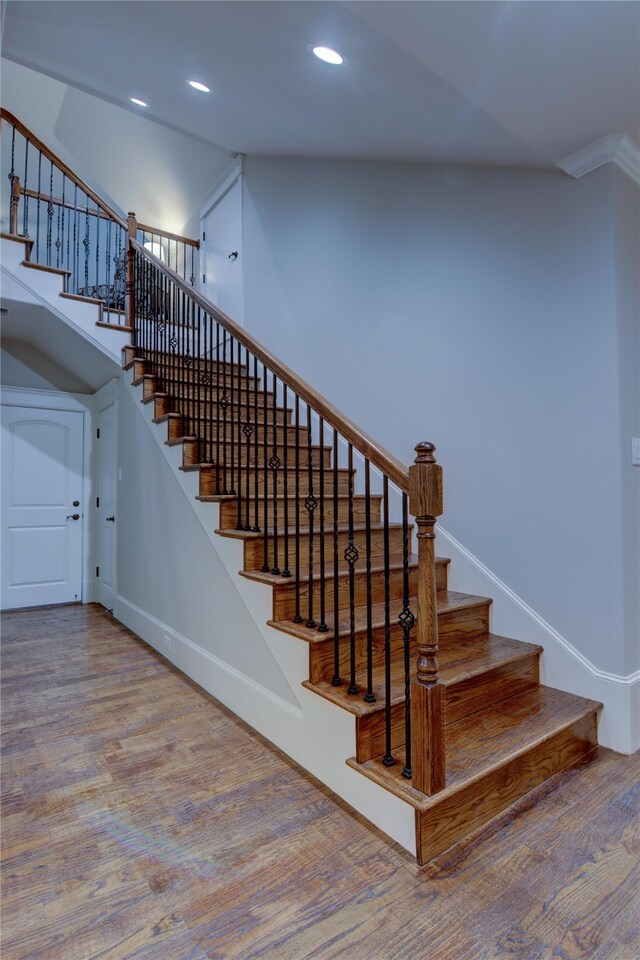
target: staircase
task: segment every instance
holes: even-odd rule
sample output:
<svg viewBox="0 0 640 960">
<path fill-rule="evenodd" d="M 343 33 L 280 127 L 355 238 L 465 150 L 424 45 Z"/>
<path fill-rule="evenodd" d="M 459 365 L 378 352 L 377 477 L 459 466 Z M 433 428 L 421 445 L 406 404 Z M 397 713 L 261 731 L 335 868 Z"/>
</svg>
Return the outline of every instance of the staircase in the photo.
<svg viewBox="0 0 640 960">
<path fill-rule="evenodd" d="M 539 663 L 542 647 L 493 634 L 490 628 L 491 599 L 447 590 L 448 558 L 435 559 L 439 677 L 444 690 L 445 788 L 428 797 L 411 782 L 411 748 L 407 749 L 407 664 L 416 662 L 416 640 L 408 640 L 400 618 L 404 609 L 417 609 L 418 557 L 406 556 L 403 523 L 383 523 L 383 495 L 355 495 L 355 474 L 341 466 L 334 472 L 333 447 L 313 444 L 310 429 L 296 422 L 293 408 L 280 404 L 244 366 L 218 364 L 210 384 L 173 387 L 156 372 L 168 358 L 158 354 L 146 360 L 134 346 L 124 347 L 124 369 L 131 370 L 143 404 L 153 404 L 154 422 L 167 425 L 167 444 L 182 446 L 182 470 L 198 472 L 200 502 L 220 504 L 220 525 L 215 534 L 242 542 L 245 562 L 238 575 L 259 583 L 272 592 L 271 626 L 296 638 L 308 648 L 308 678 L 304 687 L 355 717 L 355 755 L 346 762 L 353 768 L 415 809 L 417 860 L 426 863 L 477 829 L 543 781 L 589 755 L 596 748 L 598 703 L 539 685 Z M 279 468 L 274 482 L 268 462 L 276 452 L 283 457 L 286 433 L 288 444 L 311 454 L 311 467 L 304 470 L 317 500 L 324 489 L 324 532 L 305 525 L 284 527 L 284 518 L 306 517 L 305 495 L 293 490 L 296 470 L 287 482 Z M 229 426 L 220 415 L 209 421 L 202 412 L 233 378 L 237 395 L 249 400 L 229 413 Z M 284 532 L 299 542 L 299 556 L 312 556 L 312 564 L 300 563 L 290 577 L 282 574 Z M 243 462 L 244 437 L 239 425 L 251 427 L 258 444 Z M 248 497 L 216 492 L 220 484 L 232 485 L 232 473 L 239 490 L 249 489 Z M 358 553 L 352 572 L 344 554 L 351 544 Z M 203 462 L 203 451 L 217 447 L 217 462 Z M 339 558 L 336 572 L 333 561 L 335 533 Z M 271 421 L 265 420 L 264 399 Z M 247 419 L 249 409 L 258 415 Z"/>
<path fill-rule="evenodd" d="M 346 763 L 379 790 L 387 791 L 415 811 L 416 856 L 423 865 L 478 829 L 538 785 L 596 750 L 599 703 L 539 685 L 540 647 L 491 633 L 491 599 L 448 590 L 449 559 L 434 556 L 435 521 L 442 512 L 442 473 L 432 443 L 417 444 L 415 461 L 409 470 L 193 289 L 195 242 L 178 237 L 173 266 L 156 258 L 144 244 L 173 237 L 118 216 L 57 160 L 63 211 L 66 178 L 96 204 L 95 231 L 84 230 L 96 247 L 95 273 L 89 278 L 89 259 L 79 229 L 73 234 L 86 259 L 83 272 L 73 248 L 65 261 L 51 235 L 53 189 L 29 189 L 13 175 L 8 237 L 21 246 L 21 264 L 66 286 L 65 303 L 97 303 L 99 328 L 133 340 L 123 347 L 123 365 L 155 423 L 166 428 L 166 445 L 182 449 L 181 471 L 198 474 L 198 501 L 217 505 L 218 536 L 241 544 L 244 562 L 238 575 L 271 591 L 271 627 L 307 646 L 308 677 L 303 686 L 327 704 L 354 717 L 355 753 Z M 39 264 L 33 240 L 18 233 L 33 234 L 34 203 L 47 201 L 49 229 Z M 10 116 L 2 118 L 39 150 L 47 149 Z M 104 220 L 118 231 L 118 242 L 99 232 Z M 109 250 L 101 275 L 99 249 Z M 77 224 L 77 206 L 68 224 Z"/>
</svg>

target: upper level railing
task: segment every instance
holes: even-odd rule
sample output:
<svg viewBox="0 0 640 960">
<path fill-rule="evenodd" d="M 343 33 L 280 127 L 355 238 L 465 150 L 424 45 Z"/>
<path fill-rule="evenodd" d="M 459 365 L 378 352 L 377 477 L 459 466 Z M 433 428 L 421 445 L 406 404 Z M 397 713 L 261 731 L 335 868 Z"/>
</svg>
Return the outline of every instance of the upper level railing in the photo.
<svg viewBox="0 0 640 960">
<path fill-rule="evenodd" d="M 66 292 L 98 300 L 104 304 L 103 319 L 111 323 L 126 325 L 125 306 L 128 220 L 105 201 L 49 148 L 8 111 L 2 109 L 0 145 L 4 187 L 0 193 L 2 203 L 0 213 L 2 232 L 23 237 L 31 241 L 30 261 L 65 272 Z M 137 238 L 193 286 L 197 279 L 199 242 L 158 228 L 141 225 Z"/>
<path fill-rule="evenodd" d="M 237 531 L 250 532 L 261 550 L 262 571 L 270 582 L 292 583 L 292 606 L 284 615 L 311 641 L 326 635 L 333 645 L 332 684 L 369 703 L 380 702 L 384 715 L 383 765 L 402 764 L 401 773 L 418 790 L 430 795 L 445 787 L 444 688 L 439 681 L 434 526 L 442 510 L 442 475 L 429 442 L 417 445 L 415 462 L 409 469 L 195 289 L 198 242 L 136 223 L 134 213 L 124 219 L 7 111 L 3 110 L 0 146 L 9 189 L 0 191 L 3 232 L 29 239 L 31 260 L 64 271 L 69 292 L 99 299 L 132 333 L 133 343 L 157 387 L 173 400 L 193 455 L 212 480 L 211 493 L 237 504 Z M 411 514 L 415 517 L 417 556 L 413 556 Z M 398 688 L 401 692 L 402 730 L 398 730 Z M 392 660 L 392 649 L 402 655 Z"/>
</svg>

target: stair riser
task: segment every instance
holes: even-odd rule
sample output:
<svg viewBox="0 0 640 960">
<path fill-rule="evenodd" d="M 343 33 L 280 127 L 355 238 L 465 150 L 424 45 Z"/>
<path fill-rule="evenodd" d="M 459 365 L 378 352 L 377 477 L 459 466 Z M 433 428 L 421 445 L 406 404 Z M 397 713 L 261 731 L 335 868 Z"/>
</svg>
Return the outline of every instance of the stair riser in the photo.
<svg viewBox="0 0 640 960">
<path fill-rule="evenodd" d="M 224 422 L 224 417 L 222 409 L 215 405 L 196 400 L 183 401 L 176 397 L 172 397 L 171 412 L 182 413 L 190 417 L 220 424 Z M 273 410 L 270 406 L 265 414 L 261 406 L 256 412 L 253 406 L 242 403 L 227 407 L 227 424 L 236 423 L 241 428 L 249 419 L 250 423 L 266 423 L 272 427 L 273 421 Z M 280 427 L 286 422 L 291 423 L 291 410 L 279 406 L 276 410 L 276 422 Z"/>
<path fill-rule="evenodd" d="M 236 468 L 240 466 L 246 466 L 246 451 L 235 443 L 233 451 L 231 442 L 217 444 L 217 450 L 215 443 L 212 450 L 210 444 L 197 440 L 185 440 L 183 444 L 183 465 L 191 465 L 211 461 L 211 457 L 219 456 L 219 464 L 222 473 L 226 469 L 228 481 L 228 487 L 217 492 L 222 493 L 233 493 L 233 486 L 238 487 L 238 472 Z M 272 470 L 264 465 L 264 450 L 258 449 L 258 473 L 267 474 L 268 490 L 272 483 Z M 312 463 L 314 467 L 319 467 L 322 451 L 318 448 L 312 448 Z M 325 469 L 330 466 L 331 449 L 325 447 L 324 452 Z M 276 453 L 282 459 L 284 455 L 283 448 L 277 448 Z M 272 449 L 267 451 L 267 461 L 274 454 Z"/>
<path fill-rule="evenodd" d="M 263 537 L 245 541 L 245 570 L 258 570 L 262 569 L 264 552 Z M 383 530 L 373 530 L 371 536 L 371 557 L 382 557 L 384 551 Z M 389 532 L 390 554 L 402 554 L 402 528 L 392 528 Z M 301 563 L 307 564 L 309 560 L 309 534 L 300 534 Z M 329 562 L 333 556 L 333 532 L 328 530 L 325 534 L 325 562 Z M 348 531 L 341 531 L 338 536 L 338 544 L 339 556 L 342 557 L 348 544 Z M 313 562 L 318 564 L 320 557 L 320 534 L 315 531 L 313 541 Z M 295 536 L 289 536 L 289 561 L 292 572 L 295 559 Z M 354 542 L 361 554 L 364 555 L 364 531 L 357 531 Z M 284 554 L 284 539 L 281 534 L 278 538 L 278 561 L 282 566 Z M 271 569 L 274 565 L 273 552 L 273 539 L 270 535 L 268 542 L 268 564 Z"/>
<path fill-rule="evenodd" d="M 491 601 L 485 601 L 473 606 L 440 613 L 438 617 L 439 644 L 484 636 L 489 630 Z"/>
<path fill-rule="evenodd" d="M 273 588 L 273 620 L 291 619 L 296 613 L 295 584 L 285 582 Z M 403 569 L 394 569 L 389 572 L 389 600 L 403 599 Z M 354 578 L 354 602 L 356 606 L 367 604 L 367 578 L 365 573 L 355 573 Z M 385 581 L 383 571 L 371 574 L 371 587 L 372 603 L 383 602 L 385 598 Z M 349 577 L 348 573 L 339 575 L 339 610 L 347 610 L 349 606 L 350 590 Z M 325 579 L 325 609 L 327 613 L 334 611 L 334 578 Z M 320 608 L 321 587 L 320 582 L 315 580 L 311 591 L 314 612 L 319 614 Z M 300 603 L 303 611 L 308 610 L 309 582 L 300 584 Z M 410 596 L 415 596 L 417 589 L 417 568 L 410 570 L 409 581 Z"/>
<path fill-rule="evenodd" d="M 445 688 L 445 725 L 478 712 L 491 703 L 497 703 L 535 687 L 539 681 L 539 667 L 538 654 L 530 656 Z M 356 719 L 356 754 L 358 762 L 363 762 L 385 753 L 385 711 L 381 710 Z M 392 750 L 396 751 L 405 741 L 405 712 L 404 703 L 397 703 L 391 707 L 391 736 Z M 415 665 L 415 652 L 412 651 L 411 663 Z"/>
<path fill-rule="evenodd" d="M 159 375 L 155 375 L 161 389 L 178 399 L 200 402 L 207 405 L 207 409 L 222 409 L 218 401 L 226 397 L 234 406 L 239 405 L 247 406 L 254 411 L 256 407 L 265 413 L 265 395 L 267 420 L 273 416 L 273 396 L 272 392 L 267 391 L 266 395 L 262 389 L 250 389 L 247 394 L 246 387 L 238 391 L 235 379 L 232 390 L 230 382 L 225 389 L 223 385 L 207 385 L 186 383 L 177 383 L 169 381 Z M 276 409 L 283 409 L 278 402 Z"/>
<path fill-rule="evenodd" d="M 489 772 L 428 811 L 416 811 L 417 857 L 419 865 L 426 863 L 481 826 L 550 777 L 587 756 L 597 747 L 597 722 L 595 713 L 550 736 L 551 737 Z"/>
<path fill-rule="evenodd" d="M 226 483 L 229 490 L 232 480 L 231 475 L 228 470 L 225 477 L 223 467 L 219 467 L 220 490 L 217 489 L 217 480 L 215 468 L 203 467 L 200 472 L 200 496 L 215 495 L 220 492 Z M 233 481 L 242 491 L 243 498 L 246 492 L 246 468 L 243 463 L 242 469 L 234 471 Z M 348 494 L 349 480 L 347 471 L 338 471 L 338 493 L 344 495 Z M 327 503 L 333 489 L 333 471 L 329 473 L 325 472 L 325 491 Z M 278 495 L 284 495 L 285 489 L 285 476 L 283 470 L 278 470 L 276 490 Z M 292 495 L 295 491 L 295 470 L 289 470 L 287 480 L 288 494 Z M 257 487 L 260 499 L 263 493 L 265 480 L 264 470 L 258 470 Z M 250 496 L 254 495 L 256 478 L 254 469 L 249 469 Z M 273 478 L 269 475 L 266 479 L 268 497 L 273 495 Z M 314 472 L 314 490 L 318 496 L 320 479 L 318 471 Z M 235 519 L 232 524 L 224 524 L 221 526 L 235 528 L 236 524 Z"/>
<path fill-rule="evenodd" d="M 253 369 L 248 371 L 246 365 L 220 361 L 202 358 L 193 359 L 190 355 L 188 367 L 183 367 L 184 370 L 202 369 L 206 368 L 215 375 L 222 376 L 226 373 L 228 383 L 233 372 L 234 378 L 245 377 L 248 373 L 253 379 Z M 152 350 L 145 351 L 142 347 L 138 347 L 136 355 L 147 362 L 151 373 L 154 367 L 162 368 L 165 366 L 169 369 L 174 368 L 179 364 L 183 364 L 186 354 L 181 348 L 177 353 L 165 353 Z M 189 345 L 191 345 L 189 337 Z"/>
<path fill-rule="evenodd" d="M 248 385 L 251 390 L 261 387 L 261 380 L 245 373 L 235 370 L 232 377 L 230 370 L 206 368 L 206 374 L 209 378 L 209 382 L 205 384 L 201 382 L 200 377 L 205 375 L 205 368 L 203 364 L 186 366 L 176 362 L 176 357 L 172 365 L 171 360 L 164 364 L 138 357 L 136 361 L 139 370 L 144 364 L 144 372 L 155 375 L 164 383 L 180 386 L 220 387 L 229 391 L 233 380 L 233 388 L 235 393 L 239 389 L 246 390 Z"/>
<path fill-rule="evenodd" d="M 255 450 L 257 433 L 257 446 L 259 451 L 263 446 L 266 437 L 268 456 L 272 450 L 274 429 L 271 424 L 267 425 L 266 430 L 263 424 L 253 427 L 249 442 L 243 432 L 242 424 L 238 423 L 234 424 L 229 417 L 225 427 L 224 422 L 211 424 L 205 421 L 183 416 L 179 418 L 175 417 L 168 421 L 170 429 L 174 436 L 193 436 L 197 435 L 202 439 L 211 439 L 213 443 L 226 441 L 230 442 L 233 436 L 236 445 L 241 445 L 244 457 L 248 448 L 252 460 Z M 276 426 L 276 440 L 279 446 L 283 448 L 285 431 L 287 436 L 287 459 L 289 464 L 293 465 L 295 461 L 295 453 L 294 446 L 296 438 L 295 429 L 292 427 Z M 306 429 L 300 431 L 299 440 L 306 454 L 307 434 Z"/>
<path fill-rule="evenodd" d="M 220 521 L 221 528 L 235 528 L 238 520 L 238 501 L 229 501 L 221 504 Z M 353 513 L 354 523 L 366 522 L 366 501 L 362 498 L 353 498 Z M 338 522 L 343 523 L 348 522 L 349 510 L 348 499 L 338 500 Z M 268 495 L 266 517 L 268 526 L 272 525 L 274 514 L 271 483 L 267 484 Z M 333 502 L 331 496 L 326 496 L 324 504 L 325 523 L 333 523 L 334 515 Z M 380 498 L 376 497 L 371 499 L 370 514 L 372 522 L 380 522 Z M 264 526 L 265 511 L 262 495 L 263 486 L 258 492 L 258 525 Z M 254 478 L 250 476 L 250 504 L 249 517 L 253 524 L 255 516 L 254 499 Z M 290 486 L 288 500 L 288 518 L 290 524 L 295 522 L 295 499 L 291 494 Z M 277 513 L 279 524 L 284 524 L 284 499 L 277 502 Z M 308 516 L 304 503 L 304 497 L 298 500 L 299 515 L 302 521 Z M 246 515 L 245 497 L 243 492 L 241 512 L 243 523 Z"/>
</svg>

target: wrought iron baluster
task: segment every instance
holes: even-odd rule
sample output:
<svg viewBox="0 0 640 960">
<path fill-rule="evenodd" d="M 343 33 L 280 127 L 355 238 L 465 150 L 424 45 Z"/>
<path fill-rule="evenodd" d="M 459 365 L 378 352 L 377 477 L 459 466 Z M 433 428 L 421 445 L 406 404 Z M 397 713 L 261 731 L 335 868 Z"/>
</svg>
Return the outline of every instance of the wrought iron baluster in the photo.
<svg viewBox="0 0 640 960">
<path fill-rule="evenodd" d="M 267 452 L 267 437 L 268 429 L 267 406 L 267 388 L 268 384 L 267 369 L 263 361 L 263 412 L 262 434 L 263 484 L 263 558 L 262 572 L 270 572 L 269 556 L 268 519 L 268 476 L 269 470 Z"/>
<path fill-rule="evenodd" d="M 74 216 L 73 239 L 74 263 L 74 292 L 78 293 L 79 285 L 79 225 L 78 221 L 79 217 L 79 213 L 77 197 L 78 189 L 74 183 Z"/>
<path fill-rule="evenodd" d="M 283 447 L 284 453 L 283 476 L 283 503 L 284 517 L 283 521 L 284 527 L 283 541 L 284 553 L 284 559 L 282 573 L 282 577 L 287 578 L 291 578 L 291 572 L 289 568 L 289 514 L 288 491 L 288 474 L 289 470 L 288 447 L 288 427 L 287 416 L 288 390 L 286 382 L 283 379 L 283 404 L 284 412 L 282 430 L 283 428 Z"/>
<path fill-rule="evenodd" d="M 223 417 L 223 440 L 222 444 L 223 458 L 223 472 L 224 480 L 223 493 L 228 494 L 230 487 L 228 480 L 227 453 L 227 412 L 229 401 L 227 394 L 227 331 L 223 328 L 223 358 L 222 362 L 223 378 L 223 387 L 222 396 L 219 401 Z M 218 378 L 220 370 L 220 359 L 218 359 Z"/>
<path fill-rule="evenodd" d="M 42 152 L 38 150 L 38 171 L 37 192 L 36 225 L 35 262 L 39 263 L 39 245 L 40 223 L 41 195 L 42 156 Z"/>
<path fill-rule="evenodd" d="M 240 523 L 240 529 L 247 531 L 251 531 L 250 508 L 250 480 L 251 474 L 250 467 L 250 463 L 252 444 L 251 445 L 252 434 L 255 428 L 251 421 L 251 411 L 249 386 L 251 381 L 250 370 L 250 359 L 248 347 L 245 347 L 245 362 L 246 370 L 245 393 L 244 397 L 246 409 L 246 413 L 245 422 L 242 430 L 245 440 L 245 474 L 244 478 L 245 486 L 245 509 L 244 524 Z M 241 422 L 241 407 L 239 407 L 239 422 Z M 239 505 L 239 523 L 241 520 L 241 509 Z"/>
<path fill-rule="evenodd" d="M 384 536 L 383 540 L 384 558 L 384 642 L 385 686 L 385 752 L 382 763 L 386 766 L 395 765 L 396 761 L 392 754 L 391 729 L 391 635 L 390 612 L 390 568 L 389 545 L 389 494 L 388 477 L 384 474 L 383 481 L 383 496 Z"/>
<path fill-rule="evenodd" d="M 300 439 L 299 435 L 300 413 L 299 397 L 296 392 L 295 397 L 295 516 L 295 613 L 293 619 L 295 623 L 302 623 L 300 595 Z"/>
<path fill-rule="evenodd" d="M 278 497 L 278 471 L 281 465 L 281 461 L 278 452 L 277 421 L 277 375 L 272 374 L 273 401 L 272 406 L 272 455 L 269 461 L 272 474 L 273 510 L 272 514 L 273 534 L 273 565 L 271 570 L 272 574 L 277 575 L 281 573 L 279 562 Z M 264 428 L 266 433 L 268 426 L 265 422 Z"/>
<path fill-rule="evenodd" d="M 230 335 L 230 353 L 231 357 L 230 380 L 230 405 L 231 425 L 230 423 L 231 441 L 231 481 L 230 490 L 231 494 L 236 494 L 236 449 L 235 439 L 236 435 L 235 422 L 235 379 L 236 367 L 234 359 L 235 339 Z"/>
<path fill-rule="evenodd" d="M 366 663 L 367 679 L 367 688 L 363 697 L 364 701 L 370 703 L 375 702 L 376 698 L 373 689 L 373 671 L 372 656 L 373 644 L 372 613 L 372 569 L 371 546 L 371 503 L 370 480 L 370 461 L 365 458 L 365 510 L 366 588 L 367 643 Z"/>
<path fill-rule="evenodd" d="M 49 197 L 47 203 L 47 227 L 46 250 L 46 260 L 47 266 L 51 266 L 52 225 L 53 213 L 52 194 L 53 196 L 53 162 L 50 161 L 49 193 Z"/>
<path fill-rule="evenodd" d="M 192 245 L 191 250 L 191 273 L 190 280 L 191 286 L 195 286 L 196 275 L 195 274 L 195 249 Z"/>
<path fill-rule="evenodd" d="M 260 532 L 259 511 L 259 471 L 258 460 L 259 440 L 258 419 L 259 415 L 258 410 L 258 360 L 254 354 L 253 363 L 253 379 L 254 383 L 253 394 L 253 412 L 254 428 L 253 435 L 254 439 L 253 450 L 254 502 L 254 517 L 253 532 Z"/>
<path fill-rule="evenodd" d="M 355 695 L 359 692 L 359 687 L 356 681 L 356 648 L 355 625 L 355 564 L 360 557 L 354 541 L 354 523 L 353 508 L 354 486 L 353 447 L 349 442 L 348 447 L 348 544 L 343 556 L 348 565 L 349 603 L 349 637 L 350 681 L 347 693 Z"/>
<path fill-rule="evenodd" d="M 100 235 L 100 208 L 96 202 L 95 229 L 95 296 L 100 298 L 99 273 L 99 257 Z"/>
<path fill-rule="evenodd" d="M 66 176 L 63 172 L 62 181 L 62 204 L 61 227 L 60 247 L 61 251 L 60 259 L 62 264 L 64 264 L 65 247 L 64 243 L 65 237 L 65 227 L 66 205 L 65 198 L 66 180 Z"/>
<path fill-rule="evenodd" d="M 320 451 L 319 482 L 320 486 L 319 495 L 319 535 L 320 539 L 319 550 L 319 563 L 320 619 L 318 626 L 318 632 L 326 632 L 328 628 L 326 622 L 325 573 L 325 492 L 324 488 L 325 480 L 324 447 L 324 418 L 319 416 L 319 439 Z"/>
<path fill-rule="evenodd" d="M 332 679 L 332 686 L 338 686 L 343 684 L 340 667 L 340 625 L 339 612 L 340 608 L 339 595 L 339 533 L 338 529 L 339 503 L 338 495 L 339 491 L 339 435 L 337 429 L 333 427 L 333 551 L 334 635 L 334 675 Z"/>
<path fill-rule="evenodd" d="M 401 775 L 407 779 L 411 779 L 412 775 L 411 758 L 411 703 L 410 698 L 411 676 L 411 632 L 415 623 L 415 617 L 409 606 L 410 593 L 409 570 L 410 553 L 409 548 L 408 499 L 407 494 L 403 492 L 402 499 L 403 548 L 403 608 L 398 620 L 403 631 L 404 677 L 405 736 L 405 764 Z"/>
<path fill-rule="evenodd" d="M 85 250 L 84 282 L 85 284 L 84 293 L 85 297 L 89 295 L 89 259 L 90 237 L 89 212 L 89 198 L 87 197 L 85 212 L 85 236 L 83 242 Z"/>
<path fill-rule="evenodd" d="M 57 225 L 55 246 L 56 248 L 56 268 L 60 268 L 60 249 L 61 243 L 60 239 L 61 225 L 61 214 L 64 210 L 64 206 L 57 203 Z M 64 205 L 64 198 L 63 203 Z"/>
<path fill-rule="evenodd" d="M 311 407 L 307 401 L 306 406 L 307 452 L 307 486 L 308 492 L 305 505 L 308 515 L 308 614 L 304 625 L 309 628 L 315 627 L 313 595 L 314 573 L 314 516 L 317 505 L 317 500 L 314 494 L 314 484 Z"/>
<path fill-rule="evenodd" d="M 28 139 L 25 139 L 25 156 L 24 179 L 23 183 L 24 189 L 23 218 L 23 236 L 29 238 L 28 221 L 28 161 L 29 143 Z"/>
<path fill-rule="evenodd" d="M 212 372 L 215 368 L 215 390 L 217 407 L 216 412 L 216 493 L 219 495 L 222 491 L 222 485 L 220 481 L 220 433 L 221 429 L 220 382 L 220 363 L 221 331 L 220 324 L 216 320 L 216 354 L 215 367 L 212 364 Z M 224 482 L 226 488 L 226 478 Z"/>
</svg>

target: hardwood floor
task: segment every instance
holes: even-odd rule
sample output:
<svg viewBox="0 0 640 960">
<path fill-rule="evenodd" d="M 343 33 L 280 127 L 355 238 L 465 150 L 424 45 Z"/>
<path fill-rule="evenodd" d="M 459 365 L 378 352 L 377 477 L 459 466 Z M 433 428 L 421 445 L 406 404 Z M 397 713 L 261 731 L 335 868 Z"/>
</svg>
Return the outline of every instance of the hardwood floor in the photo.
<svg viewBox="0 0 640 960">
<path fill-rule="evenodd" d="M 487 832 L 424 869 L 278 751 L 121 626 L 103 608 L 72 606 L 10 613 L 3 616 L 2 917 L 2 960 L 290 960 L 344 958 L 355 960 L 492 960 L 497 958 L 635 960 L 639 957 L 640 756 L 624 758 L 604 750 L 593 763 L 570 771 L 520 804 L 520 816 L 504 815 Z"/>
</svg>

